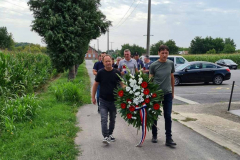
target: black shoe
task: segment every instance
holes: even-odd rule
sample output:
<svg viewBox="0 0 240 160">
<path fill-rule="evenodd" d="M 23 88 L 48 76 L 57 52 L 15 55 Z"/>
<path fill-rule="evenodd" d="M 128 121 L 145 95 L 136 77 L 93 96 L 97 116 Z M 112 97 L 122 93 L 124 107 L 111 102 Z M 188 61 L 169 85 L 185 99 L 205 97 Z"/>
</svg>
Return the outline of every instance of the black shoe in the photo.
<svg viewBox="0 0 240 160">
<path fill-rule="evenodd" d="M 176 146 L 177 144 L 171 139 L 167 139 L 166 142 L 166 146 Z"/>
<path fill-rule="evenodd" d="M 152 143 L 157 143 L 158 141 L 157 136 L 153 136 L 152 139 Z"/>
</svg>

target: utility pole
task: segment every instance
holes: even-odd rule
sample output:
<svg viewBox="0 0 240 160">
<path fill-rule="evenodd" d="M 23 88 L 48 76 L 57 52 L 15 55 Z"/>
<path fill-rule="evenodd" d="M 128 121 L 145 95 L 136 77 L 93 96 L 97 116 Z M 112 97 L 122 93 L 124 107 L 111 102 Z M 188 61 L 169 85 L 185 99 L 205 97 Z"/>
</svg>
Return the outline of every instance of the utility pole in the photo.
<svg viewBox="0 0 240 160">
<path fill-rule="evenodd" d="M 145 54 L 149 55 L 150 53 L 150 29 L 151 15 L 151 0 L 148 0 L 148 16 L 147 31 L 147 42 L 146 51 L 147 53 Z"/>
<path fill-rule="evenodd" d="M 109 51 L 109 29 L 108 27 L 107 36 L 107 55 Z"/>
<path fill-rule="evenodd" d="M 112 49 L 112 43 L 113 43 L 115 42 L 110 42 L 111 44 L 111 51 Z"/>
</svg>

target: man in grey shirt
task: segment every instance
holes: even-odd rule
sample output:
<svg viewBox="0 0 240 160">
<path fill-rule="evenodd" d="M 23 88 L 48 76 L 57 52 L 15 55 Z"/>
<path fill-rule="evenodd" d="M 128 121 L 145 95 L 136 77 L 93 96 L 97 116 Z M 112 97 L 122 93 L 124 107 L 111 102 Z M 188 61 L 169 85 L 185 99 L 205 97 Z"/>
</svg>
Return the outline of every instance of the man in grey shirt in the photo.
<svg viewBox="0 0 240 160">
<path fill-rule="evenodd" d="M 121 75 L 123 75 L 127 73 L 128 72 L 124 72 L 124 70 L 123 66 L 126 65 L 129 69 L 132 75 L 134 75 L 137 71 L 138 73 L 138 66 L 136 60 L 131 58 L 131 53 L 129 49 L 125 49 L 124 52 L 124 59 L 123 59 L 119 62 L 118 69 L 121 73 Z"/>
<path fill-rule="evenodd" d="M 166 45 L 161 45 L 159 48 L 158 54 L 159 54 L 160 58 L 159 60 L 152 63 L 149 70 L 150 74 L 149 77 L 153 77 L 153 81 L 157 84 L 159 85 L 159 89 L 162 89 L 164 94 L 163 107 L 165 122 L 166 145 L 169 146 L 174 146 L 177 144 L 173 141 L 171 132 L 172 124 L 171 116 L 172 110 L 172 100 L 174 97 L 174 75 L 173 73 L 175 72 L 174 67 L 174 63 L 170 60 L 167 59 L 167 58 L 169 54 L 169 49 Z M 153 143 L 157 143 L 157 121 L 158 120 L 154 121 L 154 125 L 152 127 L 152 136 L 153 134 L 152 141 Z"/>
</svg>

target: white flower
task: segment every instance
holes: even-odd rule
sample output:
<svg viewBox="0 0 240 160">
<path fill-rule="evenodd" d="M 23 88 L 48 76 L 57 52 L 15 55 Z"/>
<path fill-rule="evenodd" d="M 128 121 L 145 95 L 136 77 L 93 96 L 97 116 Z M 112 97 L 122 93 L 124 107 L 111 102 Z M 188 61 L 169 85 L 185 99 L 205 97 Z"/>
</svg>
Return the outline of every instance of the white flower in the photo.
<svg viewBox="0 0 240 160">
<path fill-rule="evenodd" d="M 137 111 L 132 112 L 135 114 L 137 114 Z"/>
<path fill-rule="evenodd" d="M 133 91 L 131 89 L 129 93 L 132 94 L 133 94 Z"/>
<path fill-rule="evenodd" d="M 126 87 L 126 91 L 128 92 L 132 89 L 130 87 Z"/>
<path fill-rule="evenodd" d="M 141 96 L 144 96 L 143 92 L 142 94 L 141 92 Z"/>
<path fill-rule="evenodd" d="M 148 94 L 147 96 L 146 94 L 146 98 L 149 98 Z"/>
<path fill-rule="evenodd" d="M 127 102 L 130 104 L 133 102 L 129 101 Z"/>
<path fill-rule="evenodd" d="M 132 117 L 132 119 L 138 119 L 136 117 Z"/>
<path fill-rule="evenodd" d="M 141 78 L 139 78 L 139 81 L 143 81 L 143 79 Z"/>
<path fill-rule="evenodd" d="M 136 92 L 135 94 L 136 96 L 140 95 L 140 92 Z"/>
<path fill-rule="evenodd" d="M 151 109 L 152 108 L 147 109 L 150 111 Z"/>
</svg>

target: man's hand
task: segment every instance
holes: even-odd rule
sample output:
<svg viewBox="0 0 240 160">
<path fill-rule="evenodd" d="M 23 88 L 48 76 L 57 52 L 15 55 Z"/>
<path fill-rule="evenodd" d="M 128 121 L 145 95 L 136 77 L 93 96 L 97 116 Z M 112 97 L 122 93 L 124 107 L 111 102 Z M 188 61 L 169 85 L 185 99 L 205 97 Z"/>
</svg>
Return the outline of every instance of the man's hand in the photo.
<svg viewBox="0 0 240 160">
<path fill-rule="evenodd" d="M 121 75 L 124 75 L 126 73 L 122 72 L 121 71 Z"/>
<path fill-rule="evenodd" d="M 96 104 L 96 98 L 94 97 L 92 97 L 92 102 L 95 106 Z"/>
<path fill-rule="evenodd" d="M 174 93 L 172 93 L 172 99 L 174 99 Z"/>
</svg>

